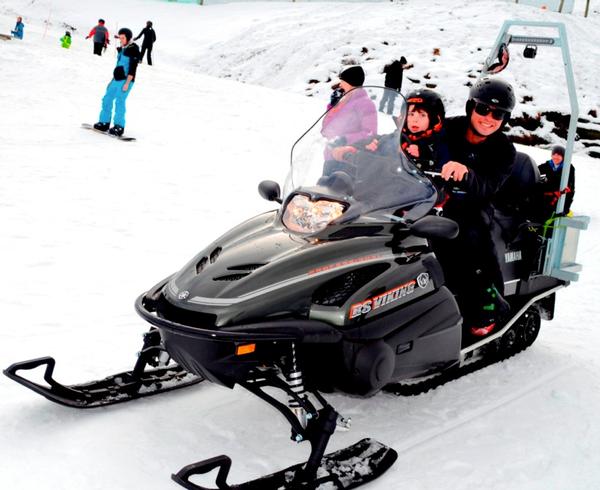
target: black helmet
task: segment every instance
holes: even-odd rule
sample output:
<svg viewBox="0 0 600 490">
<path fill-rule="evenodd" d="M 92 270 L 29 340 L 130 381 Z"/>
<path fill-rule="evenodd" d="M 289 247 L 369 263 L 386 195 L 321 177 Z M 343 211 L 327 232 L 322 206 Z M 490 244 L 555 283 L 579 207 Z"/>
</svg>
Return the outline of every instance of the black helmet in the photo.
<svg viewBox="0 0 600 490">
<path fill-rule="evenodd" d="M 427 89 L 419 89 L 410 92 L 406 97 L 407 105 L 414 105 L 425 110 L 429 116 L 430 124 L 430 128 L 434 128 L 438 124 L 443 124 L 445 116 L 445 110 L 443 102 L 440 96 L 434 91 Z"/>
<path fill-rule="evenodd" d="M 132 31 L 130 29 L 126 28 L 122 28 L 118 31 L 118 35 L 123 35 L 126 37 L 127 41 L 130 41 L 132 39 L 133 35 Z"/>
<path fill-rule="evenodd" d="M 565 147 L 557 144 L 558 145 L 554 145 L 551 150 L 551 154 L 558 154 L 564 157 L 565 153 Z"/>
<path fill-rule="evenodd" d="M 474 106 L 475 102 L 479 102 L 490 105 L 505 111 L 509 114 L 514 109 L 516 101 L 514 90 L 510 84 L 500 79 L 486 76 L 480 79 L 471 87 L 466 107 L 467 114 L 470 114 Z"/>
</svg>

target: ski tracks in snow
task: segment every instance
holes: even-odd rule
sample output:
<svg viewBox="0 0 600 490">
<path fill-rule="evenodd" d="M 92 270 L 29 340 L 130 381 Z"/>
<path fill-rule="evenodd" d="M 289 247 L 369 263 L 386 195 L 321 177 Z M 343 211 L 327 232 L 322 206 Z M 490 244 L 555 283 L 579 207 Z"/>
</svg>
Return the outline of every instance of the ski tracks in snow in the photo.
<svg viewBox="0 0 600 490">
<path fill-rule="evenodd" d="M 413 437 L 401 445 L 394 445 L 394 447 L 401 457 L 402 454 L 418 446 L 426 443 L 447 433 L 457 429 L 472 421 L 510 404 L 530 394 L 550 382 L 572 370 L 577 366 L 574 364 L 568 364 L 552 371 L 533 382 L 516 391 L 502 397 L 491 403 L 486 404 L 444 424 L 441 428 L 432 429 L 421 433 Z"/>
</svg>

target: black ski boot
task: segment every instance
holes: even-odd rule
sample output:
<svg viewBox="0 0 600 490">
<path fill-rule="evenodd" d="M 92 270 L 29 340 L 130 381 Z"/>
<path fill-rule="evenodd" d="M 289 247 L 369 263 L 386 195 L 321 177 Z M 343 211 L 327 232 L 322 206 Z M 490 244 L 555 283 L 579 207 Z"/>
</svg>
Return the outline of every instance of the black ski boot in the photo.
<svg viewBox="0 0 600 490">
<path fill-rule="evenodd" d="M 499 292 L 493 284 L 482 292 L 480 300 L 480 310 L 476 316 L 476 320 L 470 325 L 470 334 L 476 337 L 482 337 L 491 333 L 495 328 L 498 322 L 505 318 L 510 309 L 510 305 Z"/>
<path fill-rule="evenodd" d="M 108 123 L 96 122 L 93 126 L 94 129 L 100 131 L 105 132 L 109 130 L 110 124 Z"/>
<path fill-rule="evenodd" d="M 124 130 L 123 126 L 115 125 L 108 131 L 109 133 L 110 134 L 114 136 L 119 137 L 123 136 Z"/>
</svg>

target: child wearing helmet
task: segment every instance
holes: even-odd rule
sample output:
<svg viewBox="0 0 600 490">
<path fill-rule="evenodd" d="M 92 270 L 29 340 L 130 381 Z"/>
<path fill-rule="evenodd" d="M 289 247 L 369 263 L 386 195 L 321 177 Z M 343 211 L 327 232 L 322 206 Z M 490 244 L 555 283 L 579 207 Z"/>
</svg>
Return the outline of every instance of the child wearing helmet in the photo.
<svg viewBox="0 0 600 490">
<path fill-rule="evenodd" d="M 139 47 L 132 40 L 133 35 L 131 30 L 127 28 L 123 28 L 119 30 L 118 36 L 121 46 L 117 49 L 118 53 L 117 64 L 113 72 L 113 78 L 107 87 L 106 92 L 102 101 L 102 108 L 100 113 L 99 120 L 94 126 L 95 129 L 104 132 L 108 131 L 111 135 L 120 137 L 124 134 L 126 106 L 125 102 L 134 84 L 137 67 L 140 55 Z M 114 106 L 114 126 L 109 129 L 111 120 L 113 117 L 113 104 Z"/>
<path fill-rule="evenodd" d="M 444 215 L 458 223 L 460 231 L 456 239 L 437 243 L 436 252 L 442 264 L 448 285 L 456 295 L 462 312 L 467 334 L 475 337 L 488 336 L 509 311 L 509 304 L 502 296 L 504 289 L 503 278 L 490 229 L 491 217 L 491 201 L 512 171 L 516 150 L 502 130 L 509 118 L 516 101 L 513 89 L 508 83 L 496 78 L 484 77 L 477 81 L 471 89 L 466 106 L 466 116 L 455 117 L 446 119 L 447 139 L 451 160 L 442 167 L 441 177 L 451 185 L 448 201 L 444 204 Z"/>
<path fill-rule="evenodd" d="M 418 168 L 424 171 L 439 171 L 444 164 L 450 160 L 448 148 L 445 138 L 444 122 L 445 118 L 445 111 L 442 99 L 436 92 L 426 89 L 421 89 L 409 93 L 406 98 L 407 106 L 407 115 L 402 132 L 401 146 L 405 153 L 410 156 Z"/>
</svg>

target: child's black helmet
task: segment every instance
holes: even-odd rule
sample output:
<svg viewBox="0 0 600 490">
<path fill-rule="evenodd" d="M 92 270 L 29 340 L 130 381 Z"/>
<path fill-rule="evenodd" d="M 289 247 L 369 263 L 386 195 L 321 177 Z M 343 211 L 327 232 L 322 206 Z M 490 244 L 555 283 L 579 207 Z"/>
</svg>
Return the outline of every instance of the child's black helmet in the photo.
<svg viewBox="0 0 600 490">
<path fill-rule="evenodd" d="M 471 87 L 466 107 L 467 114 L 470 114 L 476 102 L 492 106 L 505 111 L 510 114 L 515 106 L 516 100 L 514 91 L 511 85 L 503 80 L 486 76 L 480 79 Z"/>
<path fill-rule="evenodd" d="M 133 35 L 132 31 L 130 29 L 126 28 L 122 28 L 118 31 L 118 35 L 123 35 L 126 37 L 127 41 L 130 41 L 132 39 Z"/>
<path fill-rule="evenodd" d="M 425 110 L 429 116 L 430 124 L 430 128 L 432 128 L 438 124 L 443 124 L 445 116 L 445 110 L 443 102 L 440 96 L 434 91 L 427 89 L 419 89 L 410 92 L 406 97 L 407 106 L 414 105 Z"/>
</svg>

